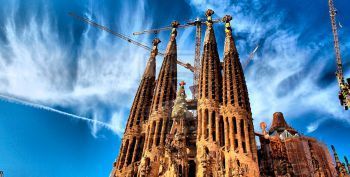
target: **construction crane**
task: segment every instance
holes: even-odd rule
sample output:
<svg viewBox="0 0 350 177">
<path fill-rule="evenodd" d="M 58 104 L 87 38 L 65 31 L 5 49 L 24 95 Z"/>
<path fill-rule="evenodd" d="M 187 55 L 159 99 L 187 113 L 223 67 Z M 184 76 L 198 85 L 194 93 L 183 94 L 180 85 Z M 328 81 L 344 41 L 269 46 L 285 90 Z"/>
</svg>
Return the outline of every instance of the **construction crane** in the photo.
<svg viewBox="0 0 350 177">
<path fill-rule="evenodd" d="M 194 73 L 193 80 L 193 84 L 190 88 L 193 94 L 193 99 L 197 99 L 197 89 L 199 77 L 200 69 L 201 66 L 200 61 L 201 40 L 202 30 L 202 25 L 206 24 L 206 22 L 210 20 L 213 23 L 218 23 L 222 21 L 220 19 L 216 19 L 212 20 L 212 15 L 214 14 L 214 10 L 208 9 L 205 14 L 207 18 L 206 19 L 197 17 L 195 20 L 192 20 L 188 22 L 184 25 L 180 25 L 179 28 L 196 27 L 195 44 L 195 53 L 194 62 L 193 66 L 189 65 L 187 67 Z M 150 34 L 157 34 L 160 32 L 164 31 L 171 30 L 171 26 L 161 28 L 157 29 L 145 30 L 141 32 L 134 32 L 133 35 Z"/>
<path fill-rule="evenodd" d="M 98 28 L 111 34 L 128 42 L 143 48 L 147 50 L 152 51 L 152 48 L 145 45 L 130 38 L 125 35 L 122 34 L 114 31 L 108 28 L 93 21 L 87 18 L 79 16 L 71 12 L 71 13 L 68 14 L 76 19 L 86 23 L 94 27 Z M 182 62 L 178 60 L 177 59 L 177 64 L 178 64 L 188 69 L 192 72 L 195 72 L 195 70 L 193 66 L 190 65 L 192 64 Z M 158 55 L 163 56 L 164 56 L 164 53 L 158 52 Z"/>
<path fill-rule="evenodd" d="M 347 78 L 345 82 L 343 72 L 343 67 L 341 58 L 339 41 L 338 36 L 336 18 L 337 11 L 334 6 L 333 0 L 328 0 L 329 10 L 331 22 L 332 30 L 334 41 L 334 45 L 336 60 L 337 67 L 336 72 L 336 76 L 338 81 L 340 92 L 339 90 L 339 97 L 340 103 L 347 111 L 350 104 L 350 78 Z"/>
</svg>

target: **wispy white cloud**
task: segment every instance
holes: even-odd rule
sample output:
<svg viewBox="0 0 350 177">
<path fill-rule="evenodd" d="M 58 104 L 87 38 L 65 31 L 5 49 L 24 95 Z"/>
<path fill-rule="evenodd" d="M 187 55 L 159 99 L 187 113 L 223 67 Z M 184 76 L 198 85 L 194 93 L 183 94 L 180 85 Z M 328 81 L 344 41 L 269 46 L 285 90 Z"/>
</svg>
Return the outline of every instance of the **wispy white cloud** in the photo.
<svg viewBox="0 0 350 177">
<path fill-rule="evenodd" d="M 30 19 L 29 23 L 19 25 L 15 18 L 18 13 L 18 3 L 12 3 L 10 7 L 11 15 L 7 16 L 4 26 L 4 34 L 6 38 L 5 47 L 0 47 L 0 82 L 0 93 L 11 95 L 49 106 L 58 106 L 72 110 L 79 115 L 92 115 L 86 117 L 93 117 L 93 122 L 110 122 L 113 127 L 113 131 L 119 135 L 123 132 L 126 116 L 122 113 L 128 110 L 130 105 L 149 54 L 143 49 L 116 38 L 105 32 L 87 26 L 81 39 L 77 56 L 73 57 L 71 48 L 74 41 L 69 41 L 65 43 L 61 43 L 55 20 L 48 18 L 48 10 L 44 10 L 43 20 L 38 20 L 34 14 Z M 114 22 L 120 25 L 119 32 L 127 34 L 140 29 L 141 25 L 145 27 L 150 25 L 151 21 L 140 23 L 130 23 L 130 19 L 122 18 Z M 102 24 L 106 21 L 99 9 L 92 5 L 92 1 L 90 1 L 85 15 L 96 17 L 95 20 Z M 137 16 L 142 19 L 146 14 L 143 1 L 135 5 L 132 11 L 124 11 L 124 16 Z M 92 132 L 95 136 L 101 127 L 98 123 L 93 125 Z M 121 9 L 129 8 L 125 1 Z M 146 42 L 141 38 L 141 42 Z"/>
<path fill-rule="evenodd" d="M 322 118 L 319 119 L 314 122 L 313 122 L 306 127 L 306 131 L 308 131 L 305 133 L 312 133 L 317 130 L 320 125 L 326 120 Z"/>
<path fill-rule="evenodd" d="M 48 17 L 48 10 L 44 11 L 44 18 L 40 21 L 33 15 L 28 22 L 21 26 L 16 23 L 15 15 L 19 12 L 14 0 L 10 7 L 3 30 L 7 40 L 0 49 L 0 93 L 13 95 L 50 106 L 58 106 L 70 109 L 79 115 L 91 115 L 95 121 L 108 122 L 118 135 L 122 135 L 127 117 L 127 111 L 131 104 L 147 59 L 149 52 L 118 39 L 105 32 L 86 26 L 78 48 L 77 56 L 72 57 L 72 49 L 73 41 L 61 42 L 57 27 L 53 20 Z M 303 118 L 299 116 L 307 112 L 316 112 L 342 119 L 348 116 L 340 107 L 337 98 L 337 85 L 321 89 L 317 84 L 318 75 L 323 72 L 326 67 L 322 60 L 317 60 L 312 68 L 306 68 L 310 71 L 305 73 L 305 67 L 322 48 L 322 43 L 299 46 L 298 42 L 303 29 L 281 27 L 285 16 L 283 10 L 276 11 L 270 2 L 257 0 L 230 1 L 200 0 L 187 0 L 196 13 L 201 13 L 208 8 L 214 9 L 217 16 L 232 14 L 234 18 L 232 25 L 236 34 L 244 34 L 244 40 L 236 40 L 241 56 L 247 56 L 252 49 L 264 38 L 264 43 L 260 47 L 253 63 L 246 72 L 246 76 L 255 123 L 256 127 L 260 121 L 270 122 L 273 112 L 278 111 L 284 112 L 287 118 Z M 119 17 L 114 22 L 110 22 L 93 1 L 89 1 L 86 9 L 82 14 L 102 24 L 109 22 L 117 24 L 119 32 L 126 34 L 150 28 L 152 21 L 147 16 L 144 1 L 141 0 L 131 6 L 129 1 L 123 1 Z M 194 43 L 193 29 L 187 29 L 179 33 L 178 39 L 179 57 L 184 61 L 193 63 Z M 192 77 L 189 72 L 179 67 L 179 80 L 185 80 L 191 82 Z M 160 48 L 165 48 L 168 36 L 164 34 Z M 92 127 L 92 133 L 96 135 L 101 126 L 96 125 Z M 334 54 L 330 52 L 322 54 L 324 58 Z M 138 40 L 147 44 L 145 38 L 139 37 Z M 157 68 L 161 65 L 161 60 L 157 60 Z M 219 45 L 223 45 L 223 41 L 218 41 Z M 263 5 L 269 3 L 268 9 Z M 311 126 L 310 131 L 316 126 Z"/>
</svg>

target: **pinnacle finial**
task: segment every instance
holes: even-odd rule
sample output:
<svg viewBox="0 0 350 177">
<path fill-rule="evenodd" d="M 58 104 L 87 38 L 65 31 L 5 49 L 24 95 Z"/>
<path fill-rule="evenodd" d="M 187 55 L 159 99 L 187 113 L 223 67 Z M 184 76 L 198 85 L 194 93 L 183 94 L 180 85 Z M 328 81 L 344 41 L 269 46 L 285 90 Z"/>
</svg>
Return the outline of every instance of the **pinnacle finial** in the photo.
<svg viewBox="0 0 350 177">
<path fill-rule="evenodd" d="M 225 15 L 222 19 L 223 22 L 228 23 L 232 20 L 232 16 L 228 15 Z"/>
<path fill-rule="evenodd" d="M 260 124 L 260 128 L 264 131 L 266 131 L 266 128 L 267 126 L 265 122 L 261 122 Z"/>
<path fill-rule="evenodd" d="M 211 26 L 213 22 L 212 20 L 212 16 L 214 13 L 215 12 L 211 9 L 208 9 L 205 14 L 207 18 L 207 22 L 206 22 L 208 26 Z"/>
<path fill-rule="evenodd" d="M 338 161 L 340 164 L 340 161 L 338 155 L 334 146 L 332 144 L 331 146 L 334 156 L 335 160 L 338 164 Z"/>
<path fill-rule="evenodd" d="M 186 85 L 187 84 L 183 81 L 182 80 L 179 84 L 181 87 L 182 85 L 182 87 Z"/>
<path fill-rule="evenodd" d="M 225 31 L 227 35 L 231 35 L 232 27 L 231 29 L 230 21 L 232 20 L 232 16 L 228 15 L 225 15 L 222 19 L 222 20 L 225 24 Z"/>
<path fill-rule="evenodd" d="M 153 46 L 152 51 L 151 53 L 154 58 L 158 53 L 158 44 L 161 42 L 159 38 L 155 38 L 155 40 L 154 38 L 152 42 Z"/>
<path fill-rule="evenodd" d="M 161 41 L 159 38 L 155 38 L 155 40 L 154 38 L 152 42 L 153 46 L 158 46 L 158 44 L 162 42 Z"/>
<path fill-rule="evenodd" d="M 207 9 L 206 13 L 204 14 L 208 17 L 212 16 L 215 12 L 211 9 Z"/>
<path fill-rule="evenodd" d="M 177 21 L 173 21 L 171 24 L 171 26 L 174 28 L 176 28 L 181 24 Z"/>
<path fill-rule="evenodd" d="M 183 87 L 187 84 L 183 81 L 182 80 L 179 84 L 180 86 L 179 90 L 179 94 L 185 94 L 185 88 Z"/>
<path fill-rule="evenodd" d="M 170 40 L 174 40 L 177 35 L 177 32 L 176 27 L 177 29 L 180 24 L 178 21 L 173 21 L 171 24 L 172 28 L 171 35 L 172 35 L 172 39 Z"/>
<path fill-rule="evenodd" d="M 331 147 L 334 153 L 336 153 L 336 152 L 335 148 L 332 144 Z"/>
</svg>

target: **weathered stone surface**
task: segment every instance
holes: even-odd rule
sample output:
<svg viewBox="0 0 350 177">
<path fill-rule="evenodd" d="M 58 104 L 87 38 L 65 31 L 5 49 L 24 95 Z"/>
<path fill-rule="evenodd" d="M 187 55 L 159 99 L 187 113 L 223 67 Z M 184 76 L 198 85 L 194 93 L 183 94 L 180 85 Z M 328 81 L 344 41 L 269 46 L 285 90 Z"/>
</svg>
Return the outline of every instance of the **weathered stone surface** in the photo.
<svg viewBox="0 0 350 177">
<path fill-rule="evenodd" d="M 115 163 L 111 173 L 111 177 L 196 177 L 311 177 L 349 177 L 346 167 L 350 170 L 350 166 L 346 158 L 346 165 L 341 163 L 333 147 L 335 159 L 335 167 L 326 146 L 312 138 L 299 135 L 297 131 L 288 125 L 284 118 L 282 113 L 278 112 L 273 115 L 273 120 L 269 130 L 267 132 L 265 123 L 260 124 L 263 130 L 262 134 L 254 132 L 254 128 L 247 87 L 243 71 L 235 44 L 230 24 L 231 16 L 225 16 L 222 20 L 225 24 L 225 42 L 223 66 L 220 62 L 214 30 L 212 16 L 215 12 L 209 9 L 206 13 L 207 18 L 200 76 L 198 83 L 198 100 L 186 100 L 186 94 L 184 88 L 185 83 L 181 82 L 177 95 L 177 70 L 176 66 L 177 56 L 176 38 L 178 23 L 173 21 L 171 35 L 157 81 L 155 81 L 155 59 L 159 40 L 154 40 L 154 47 L 133 103 L 120 150 L 119 156 Z M 257 150 L 255 135 L 259 136 L 261 147 Z"/>
<path fill-rule="evenodd" d="M 156 58 L 158 51 L 157 47 L 160 42 L 160 39 L 153 39 L 153 48 L 145 70 L 139 87 L 135 96 L 130 112 L 123 139 L 122 140 L 122 144 L 120 149 L 120 153 L 113 165 L 113 169 L 110 176 L 129 176 L 133 174 L 137 171 L 137 163 L 138 165 L 141 158 L 140 150 L 141 152 L 145 143 L 145 134 L 142 128 L 149 117 L 149 113 L 151 105 L 151 100 L 153 96 L 155 84 Z"/>
<path fill-rule="evenodd" d="M 333 177 L 338 176 L 333 164 L 331 157 L 325 145 L 312 138 L 301 135 L 287 124 L 282 113 L 278 112 L 273 115 L 272 124 L 268 133 L 263 129 L 264 134 L 260 134 L 260 141 L 261 147 L 258 152 L 259 156 L 259 161 L 260 173 L 262 177 L 266 176 L 277 177 L 289 177 L 296 176 L 301 177 L 305 176 L 316 177 Z"/>
</svg>

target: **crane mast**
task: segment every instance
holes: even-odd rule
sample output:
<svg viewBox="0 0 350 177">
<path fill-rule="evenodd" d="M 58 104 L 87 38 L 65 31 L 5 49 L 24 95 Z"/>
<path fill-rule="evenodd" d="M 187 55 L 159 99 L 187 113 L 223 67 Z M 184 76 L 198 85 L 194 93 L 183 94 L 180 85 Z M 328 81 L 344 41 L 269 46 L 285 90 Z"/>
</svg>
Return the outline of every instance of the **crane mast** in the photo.
<svg viewBox="0 0 350 177">
<path fill-rule="evenodd" d="M 192 24 L 196 26 L 195 46 L 195 50 L 194 67 L 195 71 L 193 74 L 193 84 L 190 88 L 192 91 L 193 95 L 192 95 L 194 100 L 195 99 L 197 98 L 198 90 L 198 83 L 200 71 L 201 64 L 200 61 L 200 57 L 201 51 L 200 53 L 201 47 L 201 34 L 202 28 L 201 30 L 202 22 L 200 18 L 198 18 L 193 22 L 188 24 Z"/>
<path fill-rule="evenodd" d="M 330 17 L 331 21 L 332 30 L 334 41 L 334 46 L 336 58 L 337 65 L 337 69 L 336 73 L 339 84 L 343 84 L 344 83 L 344 79 L 342 66 L 342 62 L 340 52 L 339 41 L 337 29 L 336 18 L 335 20 L 336 11 L 334 7 L 334 5 L 333 0 L 328 0 Z"/>
<path fill-rule="evenodd" d="M 336 75 L 338 81 L 339 87 L 340 90 L 338 95 L 340 102 L 340 103 L 344 107 L 346 111 L 350 105 L 350 80 L 348 77 L 347 81 L 344 80 L 343 69 L 341 56 L 340 52 L 340 48 L 338 34 L 337 28 L 336 17 L 337 12 L 334 6 L 333 0 L 328 0 L 329 11 L 330 15 L 332 30 L 334 43 L 334 47 L 336 59 L 336 68 L 337 66 Z"/>
<path fill-rule="evenodd" d="M 201 42 L 201 23 L 197 23 L 196 26 L 196 35 L 195 52 L 195 58 L 194 67 L 196 70 L 196 72 L 194 74 L 194 85 L 198 85 L 199 76 L 200 64 L 200 58 Z"/>
</svg>

